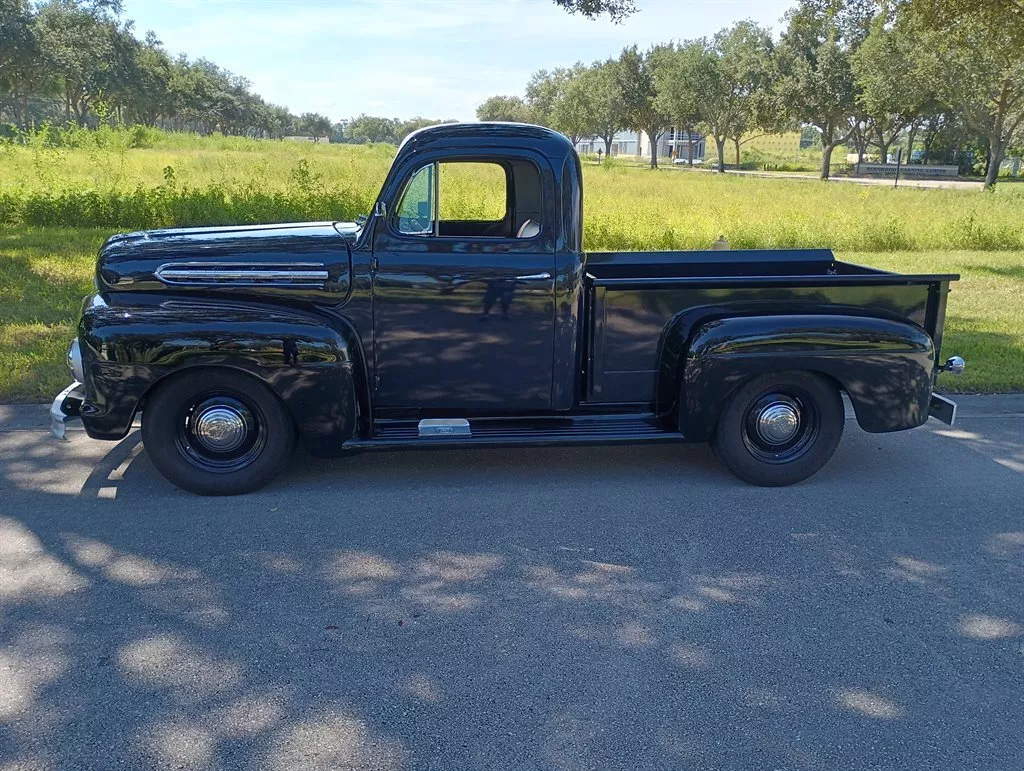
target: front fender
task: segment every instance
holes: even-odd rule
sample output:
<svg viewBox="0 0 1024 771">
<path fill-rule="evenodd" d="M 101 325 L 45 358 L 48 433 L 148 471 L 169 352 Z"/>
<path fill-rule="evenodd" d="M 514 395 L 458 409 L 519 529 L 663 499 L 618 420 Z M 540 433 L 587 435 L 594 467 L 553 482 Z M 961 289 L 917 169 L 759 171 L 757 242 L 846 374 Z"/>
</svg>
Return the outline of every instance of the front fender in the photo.
<svg viewBox="0 0 1024 771">
<path fill-rule="evenodd" d="M 356 433 L 358 399 L 366 393 L 365 369 L 357 334 L 345 321 L 271 305 L 194 300 L 99 294 L 87 299 L 78 328 L 86 377 L 86 400 L 81 412 L 87 432 L 94 438 L 117 439 L 125 435 L 144 396 L 163 378 L 192 367 L 215 366 L 238 369 L 261 379 L 279 396 L 297 424 L 303 444 L 315 456 L 340 453 L 341 443 Z"/>
<path fill-rule="evenodd" d="M 788 370 L 812 371 L 828 376 L 848 392 L 860 426 L 867 432 L 879 433 L 917 427 L 928 419 L 936 352 L 931 338 L 923 329 L 908 323 L 872 317 L 838 315 L 737 316 L 709 322 L 698 327 L 690 340 L 683 365 L 679 409 L 679 429 L 691 440 L 706 441 L 713 433 L 717 419 L 734 390 L 748 378 L 768 372 Z"/>
</svg>

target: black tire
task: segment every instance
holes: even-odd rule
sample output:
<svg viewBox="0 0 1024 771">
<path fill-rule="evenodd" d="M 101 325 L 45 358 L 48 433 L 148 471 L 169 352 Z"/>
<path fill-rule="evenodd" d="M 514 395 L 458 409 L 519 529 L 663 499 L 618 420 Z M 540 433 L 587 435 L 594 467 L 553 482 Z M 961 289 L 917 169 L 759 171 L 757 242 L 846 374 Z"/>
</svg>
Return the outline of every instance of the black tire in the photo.
<svg viewBox="0 0 1024 771">
<path fill-rule="evenodd" d="M 265 485 L 278 475 L 288 461 L 295 444 L 295 426 L 281 402 L 269 388 L 253 377 L 234 370 L 212 368 L 191 370 L 171 378 L 148 397 L 142 416 L 142 437 L 147 454 L 161 474 L 175 485 L 199 495 L 234 495 L 250 492 Z"/>
<path fill-rule="evenodd" d="M 752 379 L 738 389 L 721 415 L 712 442 L 716 454 L 723 465 L 744 481 L 758 486 L 786 486 L 802 481 L 819 471 L 833 455 L 840 441 L 844 425 L 844 408 L 838 388 L 830 381 L 809 372 L 790 371 L 762 375 Z"/>
</svg>

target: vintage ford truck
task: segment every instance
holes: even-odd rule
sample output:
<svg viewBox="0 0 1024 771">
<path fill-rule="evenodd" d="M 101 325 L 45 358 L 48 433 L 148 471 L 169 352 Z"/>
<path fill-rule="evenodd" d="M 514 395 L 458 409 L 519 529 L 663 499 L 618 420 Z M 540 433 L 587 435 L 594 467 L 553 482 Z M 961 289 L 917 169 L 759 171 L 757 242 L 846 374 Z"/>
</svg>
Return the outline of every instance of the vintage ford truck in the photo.
<svg viewBox="0 0 1024 771">
<path fill-rule="evenodd" d="M 86 298 L 68 360 L 76 381 L 52 403 L 52 430 L 63 437 L 66 421 L 79 416 L 93 439 L 120 440 L 141 411 L 143 445 L 156 468 L 176 485 L 200 494 L 238 494 L 264 486 L 284 467 L 298 440 L 311 455 L 334 456 L 348 451 L 600 443 L 710 441 L 724 466 L 754 485 L 787 485 L 814 475 L 834 453 L 844 427 L 844 391 L 864 431 L 888 432 L 921 426 L 931 415 L 951 424 L 956 405 L 932 391 L 938 372 L 962 370 L 961 358 L 938 361 L 951 275 L 900 275 L 838 261 L 829 250 L 650 252 L 583 252 L 581 163 L 567 138 L 539 126 L 479 123 L 431 127 L 412 134 L 401 146 L 370 216 L 357 223 L 322 223 L 162 230 L 113 236 L 99 251 L 95 293 Z M 463 163 L 483 164 L 501 179 L 499 209 L 483 219 L 446 218 L 446 169 Z"/>
</svg>

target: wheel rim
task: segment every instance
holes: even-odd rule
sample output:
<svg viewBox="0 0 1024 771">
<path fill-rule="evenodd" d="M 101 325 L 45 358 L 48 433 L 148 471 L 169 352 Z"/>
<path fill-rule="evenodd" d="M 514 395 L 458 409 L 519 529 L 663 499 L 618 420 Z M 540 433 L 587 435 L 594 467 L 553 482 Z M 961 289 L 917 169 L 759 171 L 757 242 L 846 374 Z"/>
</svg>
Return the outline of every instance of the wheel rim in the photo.
<svg viewBox="0 0 1024 771">
<path fill-rule="evenodd" d="M 227 473 L 239 470 L 251 464 L 262 451 L 266 443 L 267 430 L 265 417 L 256 405 L 240 394 L 209 393 L 196 397 L 184 406 L 177 420 L 176 444 L 179 451 L 190 464 L 205 471 Z"/>
<path fill-rule="evenodd" d="M 760 460 L 771 463 L 789 463 L 804 455 L 814 443 L 820 428 L 820 418 L 813 401 L 803 392 L 794 390 L 780 391 L 772 389 L 759 395 L 750 402 L 743 421 L 743 438 L 748 451 Z"/>
</svg>

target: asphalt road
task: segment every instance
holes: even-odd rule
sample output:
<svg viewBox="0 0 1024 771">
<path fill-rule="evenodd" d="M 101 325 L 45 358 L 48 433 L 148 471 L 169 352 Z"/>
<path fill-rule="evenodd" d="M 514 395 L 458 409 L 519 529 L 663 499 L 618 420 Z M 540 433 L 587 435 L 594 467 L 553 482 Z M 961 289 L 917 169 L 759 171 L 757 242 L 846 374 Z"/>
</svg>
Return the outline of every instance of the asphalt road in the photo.
<svg viewBox="0 0 1024 771">
<path fill-rule="evenodd" d="M 1024 405 L 1018 400 L 973 401 L 955 432 L 937 424 L 899 435 L 867 436 L 851 424 L 836 457 L 823 473 L 796 488 L 768 490 L 744 486 L 720 469 L 704 446 L 369 454 L 329 462 L 298 457 L 285 476 L 261 493 L 234 499 L 201 499 L 174 489 L 157 476 L 134 434 L 118 445 L 89 441 L 80 431 L 61 444 L 37 429 L 39 412 L 0 409 L 0 768 L 479 769 L 1022 769 L 1024 759 Z"/>
</svg>

